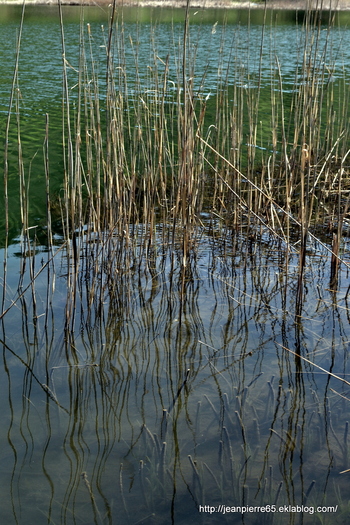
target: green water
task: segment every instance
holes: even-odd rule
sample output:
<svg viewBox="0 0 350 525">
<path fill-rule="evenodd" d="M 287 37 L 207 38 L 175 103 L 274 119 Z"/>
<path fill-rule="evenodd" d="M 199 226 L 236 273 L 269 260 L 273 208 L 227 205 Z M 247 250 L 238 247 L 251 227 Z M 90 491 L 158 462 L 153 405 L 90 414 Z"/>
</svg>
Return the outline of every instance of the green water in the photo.
<svg viewBox="0 0 350 525">
<path fill-rule="evenodd" d="M 19 62 L 20 120 L 23 160 L 30 198 L 29 220 L 37 238 L 37 255 L 21 257 L 19 206 L 18 152 L 15 108 L 12 117 L 9 151 L 9 197 L 10 229 L 1 335 L 3 363 L 0 369 L 1 415 L 0 440 L 0 521 L 9 524 L 185 524 L 189 523 L 300 524 L 343 524 L 349 521 L 348 481 L 349 455 L 348 418 L 350 402 L 348 268 L 341 266 L 337 293 L 330 291 L 330 255 L 319 242 L 308 242 L 302 315 L 297 317 L 298 254 L 263 227 L 256 227 L 247 242 L 245 230 L 225 229 L 218 219 L 203 214 L 197 250 L 188 262 L 185 278 L 181 272 L 182 247 L 164 243 L 166 225 L 157 225 L 153 245 L 147 252 L 114 236 L 104 241 L 111 253 L 123 253 L 123 260 L 107 260 L 99 238 L 79 241 L 83 257 L 76 292 L 66 285 L 72 268 L 58 228 L 54 260 L 45 245 L 45 190 L 44 165 L 45 115 L 49 115 L 50 180 L 52 195 L 59 195 L 62 185 L 62 70 L 59 26 L 55 9 L 27 10 Z M 219 62 L 225 65 L 226 55 L 220 51 L 223 40 L 234 51 L 240 74 L 239 87 L 245 94 L 256 87 L 263 12 L 200 12 L 192 11 L 193 39 L 198 47 L 197 71 L 208 70 L 203 90 L 214 119 Z M 169 40 L 182 36 L 182 10 L 126 10 L 126 41 L 139 41 L 140 77 L 148 89 L 147 68 L 154 50 L 149 40 L 156 21 L 157 52 L 162 61 L 168 53 Z M 280 58 L 286 99 L 295 83 L 295 66 L 297 59 L 295 13 L 280 13 L 266 42 L 266 65 L 262 69 L 262 152 L 267 155 L 271 146 L 267 119 L 271 78 L 271 45 Z M 1 133 L 5 129 L 19 9 L 1 8 Z M 70 89 L 74 100 L 79 58 L 79 9 L 64 10 Z M 343 70 L 350 64 L 346 13 L 329 51 L 340 63 L 334 74 L 335 93 L 343 93 Z M 105 48 L 101 24 L 108 25 L 108 12 L 96 9 L 84 11 L 85 23 L 90 22 L 96 45 L 95 55 L 103 73 Z M 342 258 L 349 264 L 349 245 L 346 237 L 342 243 Z M 133 49 L 126 44 L 126 55 L 132 64 Z M 135 86 L 129 83 L 131 97 Z M 222 504 L 232 512 L 223 512 Z"/>
<path fill-rule="evenodd" d="M 229 105 L 236 106 L 238 98 L 242 100 L 243 113 L 243 131 L 239 146 L 243 160 L 253 140 L 249 135 L 249 117 L 247 109 L 259 86 L 258 135 L 254 144 L 259 169 L 259 155 L 267 156 L 274 149 L 272 135 L 271 93 L 275 93 L 277 118 L 280 118 L 281 102 L 279 91 L 282 84 L 286 131 L 293 137 L 293 121 L 289 121 L 288 107 L 292 107 L 292 97 L 296 86 L 305 80 L 296 72 L 301 59 L 302 30 L 295 22 L 295 12 L 267 14 L 267 27 L 262 29 L 263 11 L 191 10 L 190 56 L 195 56 L 194 90 L 198 89 L 201 97 L 207 99 L 207 114 L 204 132 L 215 134 L 217 88 L 221 82 L 229 84 Z M 62 116 L 62 48 L 57 8 L 40 8 L 40 14 L 33 8 L 27 8 L 20 47 L 18 80 L 12 107 L 8 148 L 9 164 L 9 243 L 17 240 L 21 230 L 20 215 L 20 199 L 18 129 L 19 124 L 25 184 L 29 195 L 29 226 L 36 228 L 40 243 L 45 243 L 45 235 L 41 233 L 46 221 L 43 147 L 45 142 L 46 114 L 49 122 L 48 147 L 50 162 L 50 189 L 53 202 L 57 202 L 63 185 Z M 127 63 L 128 87 L 116 85 L 123 95 L 132 99 L 130 109 L 146 94 L 155 89 L 149 70 L 156 64 L 161 68 L 169 56 L 168 90 L 169 104 L 173 102 L 179 80 L 178 73 L 184 14 L 182 10 L 152 10 L 126 9 L 123 20 L 119 12 L 117 36 L 124 30 L 122 55 L 115 50 L 115 66 L 121 68 Z M 348 93 L 346 80 L 350 63 L 346 14 L 342 14 L 339 24 L 329 35 L 326 24 L 320 33 L 319 55 L 315 59 L 315 67 L 322 68 L 325 62 L 331 77 L 318 81 L 325 82 L 324 106 L 333 104 L 332 117 L 335 123 L 334 140 L 343 131 L 341 102 L 347 99 Z M 4 136 L 12 82 L 20 9 L 4 7 L 1 20 L 0 93 L 1 135 Z M 77 96 L 78 71 L 80 66 L 80 9 L 72 8 L 63 11 L 69 94 L 72 102 L 72 118 L 74 122 L 74 101 Z M 95 67 L 100 73 L 101 106 L 103 119 L 104 74 L 106 65 L 106 43 L 109 13 L 101 9 L 85 9 L 82 28 L 86 46 L 89 23 L 93 40 L 93 58 Z M 4 218 L 0 217 L 0 246 L 4 245 Z M 320 126 L 325 126 L 328 120 L 324 117 Z M 88 67 L 93 64 L 87 55 Z M 0 150 L 2 155 L 4 144 L 2 140 Z M 17 107 L 20 117 L 17 123 Z"/>
</svg>

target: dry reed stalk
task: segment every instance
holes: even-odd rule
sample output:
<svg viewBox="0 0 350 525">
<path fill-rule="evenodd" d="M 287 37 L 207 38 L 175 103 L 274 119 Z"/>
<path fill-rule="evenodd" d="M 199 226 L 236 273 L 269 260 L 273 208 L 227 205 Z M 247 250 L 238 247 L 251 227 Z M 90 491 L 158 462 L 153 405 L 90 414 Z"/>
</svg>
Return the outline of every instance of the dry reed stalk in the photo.
<svg viewBox="0 0 350 525">
<path fill-rule="evenodd" d="M 8 189 L 9 167 L 9 139 L 12 109 L 16 91 L 16 85 L 17 87 L 17 96 L 19 96 L 18 87 L 18 70 L 20 51 L 22 33 L 24 21 L 25 7 L 25 2 L 22 6 L 21 16 L 16 46 L 15 63 L 10 94 L 9 107 L 6 121 L 4 149 L 4 171 L 3 175 L 4 185 L 4 201 L 5 223 L 5 241 L 3 267 L 3 279 L 2 308 L 2 312 L 4 312 L 6 295 L 7 281 L 7 262 L 9 226 L 9 208 Z"/>
<path fill-rule="evenodd" d="M 141 267 L 141 258 L 145 257 L 150 267 L 154 264 L 156 222 L 160 220 L 164 225 L 172 221 L 172 228 L 162 228 L 163 244 L 172 243 L 173 258 L 181 245 L 181 286 L 183 298 L 189 277 L 191 255 L 194 251 L 199 214 L 209 201 L 219 216 L 229 216 L 235 229 L 246 224 L 261 225 L 285 241 L 287 250 L 291 248 L 291 222 L 301 229 L 301 243 L 297 305 L 301 305 L 305 262 L 305 248 L 308 237 L 317 238 L 309 231 L 320 197 L 319 187 L 331 153 L 327 153 L 318 172 L 313 162 L 324 146 L 321 130 L 324 115 L 319 107 L 326 100 L 327 111 L 332 111 L 331 97 L 326 90 L 331 73 L 318 57 L 325 57 L 329 36 L 322 43 L 319 19 L 307 15 L 300 45 L 300 61 L 297 74 L 305 74 L 306 83 L 296 77 L 290 108 L 287 103 L 278 58 L 271 58 L 278 68 L 271 68 L 271 108 L 273 151 L 256 156 L 260 119 L 259 114 L 263 89 L 262 76 L 263 48 L 266 41 L 266 9 L 258 61 L 257 86 L 246 90 L 240 86 L 246 79 L 240 65 L 234 62 L 235 43 L 231 44 L 229 60 L 226 71 L 220 64 L 217 83 L 215 122 L 208 121 L 210 99 L 202 94 L 205 88 L 205 72 L 197 92 L 195 87 L 197 47 L 191 42 L 188 0 L 181 44 L 177 49 L 174 45 L 164 60 L 158 54 L 155 29 L 150 40 L 153 58 L 144 79 L 140 72 L 139 47 L 132 37 L 127 41 L 123 22 L 118 26 L 115 2 L 112 7 L 108 34 L 104 37 L 106 53 L 106 80 L 104 101 L 94 57 L 92 29 L 87 25 L 87 56 L 83 26 L 80 33 L 81 51 L 77 75 L 76 116 L 73 124 L 68 84 L 62 12 L 60 13 L 63 56 L 63 131 L 65 176 L 63 210 L 64 237 L 70 244 L 68 258 L 70 299 L 66 315 L 69 322 L 73 322 L 79 275 L 90 273 L 89 307 L 103 303 L 104 293 L 115 292 L 121 268 Z M 127 42 L 134 60 L 134 80 L 126 66 Z M 176 66 L 177 83 L 171 84 L 172 53 L 179 52 Z M 347 135 L 342 132 L 330 148 L 335 152 Z M 328 137 L 335 137 L 335 122 L 331 118 L 326 133 Z M 293 214 L 298 198 L 302 214 L 298 221 Z M 232 66 L 234 70 L 234 84 L 230 87 L 229 80 Z M 300 144 L 308 143 L 309 160 Z M 291 123 L 294 127 L 292 145 L 289 142 Z M 281 142 L 281 155 L 276 151 L 279 138 Z M 222 35 L 221 46 L 223 56 L 225 40 Z M 248 146 L 242 143 L 248 132 Z M 205 163 L 209 168 L 209 176 L 205 171 Z M 247 160 L 242 157 L 247 148 Z"/>
<path fill-rule="evenodd" d="M 332 249 L 324 243 L 309 230 L 305 231 L 305 224 L 301 222 L 288 212 L 268 195 L 264 190 L 258 187 L 255 183 L 250 180 L 208 143 L 203 138 L 199 137 L 200 140 L 205 143 L 208 149 L 221 158 L 225 162 L 244 180 L 253 188 L 263 195 L 267 202 L 272 202 L 275 208 L 285 215 L 304 232 L 304 236 L 308 236 L 315 241 L 332 255 Z M 300 268 L 303 268 L 305 264 L 302 259 L 306 252 L 301 250 L 300 253 L 301 260 L 300 264 Z M 334 255 L 344 266 L 349 267 L 348 263 L 335 254 Z M 265 224 L 263 219 L 259 215 L 255 214 L 256 219 L 263 222 Z M 226 185 L 231 192 L 233 192 L 232 188 L 225 182 Z M 274 235 L 278 236 L 278 232 L 273 232 Z M 287 245 L 288 249 L 292 249 L 292 247 Z M 299 275 L 304 273 L 299 270 Z M 297 300 L 297 304 L 300 304 L 300 300 Z M 210 162 L 206 159 L 205 159 L 208 164 Z"/>
<path fill-rule="evenodd" d="M 333 291 L 337 289 L 338 281 L 339 259 L 339 237 L 338 233 L 333 233 L 332 248 L 331 262 L 330 281 L 330 287 Z"/>
<path fill-rule="evenodd" d="M 76 277 L 77 279 L 78 260 L 77 243 L 74 234 L 76 227 L 76 196 L 75 173 L 76 164 L 74 158 L 74 142 L 72 134 L 72 130 L 70 106 L 70 98 L 68 82 L 67 67 L 70 67 L 66 55 L 65 39 L 62 6 L 60 0 L 58 1 L 61 36 L 63 81 L 62 128 L 64 167 L 64 205 L 63 209 L 64 213 L 63 221 L 64 237 L 66 241 L 67 251 L 67 289 L 68 295 L 65 312 L 66 320 L 66 329 L 71 332 L 74 325 L 77 286 Z M 79 148 L 79 143 L 80 129 L 78 129 L 76 147 Z"/>
<path fill-rule="evenodd" d="M 328 371 L 304 357 L 298 354 L 286 347 L 278 343 L 276 343 L 280 346 L 285 350 L 286 350 L 299 358 L 310 364 L 311 364 L 320 370 L 328 375 L 333 377 L 350 386 L 350 382 L 349 382 L 337 375 L 332 373 L 333 372 Z"/>
<path fill-rule="evenodd" d="M 304 284 L 303 280 L 305 268 L 306 256 L 306 250 L 308 235 L 308 227 L 306 218 L 308 214 L 308 204 L 306 198 L 308 192 L 305 191 L 305 173 L 309 165 L 309 149 L 307 144 L 304 143 L 301 154 L 300 177 L 300 215 L 299 219 L 301 227 L 300 233 L 301 241 L 300 245 L 299 262 L 298 277 L 296 297 L 296 314 L 297 318 L 300 317 L 303 305 L 303 292 Z"/>
</svg>

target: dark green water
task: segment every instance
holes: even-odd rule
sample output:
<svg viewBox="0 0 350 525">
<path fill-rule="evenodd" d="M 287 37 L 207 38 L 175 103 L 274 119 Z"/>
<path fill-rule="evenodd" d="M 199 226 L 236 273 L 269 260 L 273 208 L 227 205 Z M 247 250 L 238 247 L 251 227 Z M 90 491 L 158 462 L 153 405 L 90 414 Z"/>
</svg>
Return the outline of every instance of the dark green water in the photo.
<svg viewBox="0 0 350 525">
<path fill-rule="evenodd" d="M 83 258 L 75 296 L 67 285 L 70 268 L 66 247 L 57 252 L 53 262 L 46 264 L 50 256 L 45 246 L 45 191 L 43 161 L 45 114 L 49 114 L 50 177 L 53 194 L 61 192 L 63 167 L 61 138 L 62 74 L 59 26 L 55 9 L 27 10 L 19 61 L 20 117 L 25 172 L 30 194 L 30 226 L 37 226 L 37 256 L 21 258 L 19 204 L 18 151 L 14 108 L 9 148 L 10 240 L 1 332 L 3 358 L 0 373 L 1 410 L 0 445 L 0 521 L 11 525 L 78 524 L 222 524 L 346 524 L 349 520 L 348 484 L 349 452 L 348 424 L 350 403 L 348 269 L 342 265 L 336 294 L 330 290 L 330 255 L 319 242 L 308 242 L 302 315 L 296 318 L 298 254 L 264 228 L 257 228 L 247 243 L 244 230 L 223 229 L 219 221 L 202 217 L 203 227 L 196 252 L 188 263 L 185 280 L 181 277 L 181 247 L 164 244 L 163 226 L 156 226 L 154 246 L 146 253 L 136 246 L 130 255 L 125 240 L 112 237 L 106 245 L 117 252 L 122 248 L 125 264 L 107 260 L 97 237 L 95 243 L 79 240 Z M 259 67 L 262 13 L 232 12 L 192 12 L 193 40 L 198 46 L 198 70 L 207 69 L 204 91 L 213 116 L 219 63 L 224 71 L 229 55 L 220 51 L 224 43 L 235 51 L 232 75 L 244 92 L 255 89 Z M 125 12 L 126 36 L 139 43 L 140 78 L 149 89 L 147 70 L 153 56 L 152 34 L 161 60 L 167 56 L 169 43 L 181 36 L 183 11 L 130 11 Z M 294 85 L 298 50 L 295 45 L 299 31 L 293 13 L 283 13 L 266 38 L 266 65 L 262 69 L 262 133 L 261 152 L 270 148 L 269 121 L 263 118 L 271 85 L 271 53 L 279 55 L 286 99 Z M 3 8 L 1 21 L 1 133 L 5 128 L 19 11 Z M 332 81 L 340 86 L 334 93 L 343 93 L 343 70 L 349 68 L 349 35 L 345 18 L 337 29 L 326 59 L 340 61 Z M 79 26 L 76 9 L 64 11 L 68 63 L 77 70 L 79 62 Z M 108 12 L 86 9 L 85 23 L 91 23 L 96 45 L 95 55 L 103 73 L 105 48 L 101 24 L 108 25 Z M 73 100 L 77 74 L 72 68 L 68 76 Z M 349 245 L 346 237 L 342 243 L 342 258 L 349 264 Z M 133 48 L 124 47 L 132 71 Z M 75 318 L 66 325 L 67 304 Z M 175 58 L 169 69 L 176 82 Z M 97 276 L 91 271 L 95 262 L 100 270 Z M 134 86 L 131 79 L 129 87 L 132 98 Z M 231 509 L 224 515 L 222 505 Z"/>
<path fill-rule="evenodd" d="M 297 69 L 302 57 L 303 30 L 295 21 L 295 12 L 267 14 L 267 27 L 262 29 L 263 11 L 252 11 L 192 10 L 190 18 L 191 26 L 190 53 L 195 59 L 194 88 L 199 90 L 202 98 L 207 98 L 206 130 L 214 134 L 217 88 L 222 81 L 232 87 L 229 104 L 235 106 L 239 97 L 243 102 L 243 132 L 239 146 L 244 158 L 250 146 L 248 106 L 259 85 L 259 133 L 253 146 L 256 150 L 258 167 L 260 154 L 267 156 L 273 150 L 272 139 L 271 91 L 279 99 L 280 83 L 282 83 L 285 111 L 285 126 L 293 137 L 293 121 L 289 121 L 288 109 L 295 88 L 305 80 Z M 62 119 L 62 48 L 57 8 L 41 8 L 39 13 L 34 8 L 27 8 L 20 49 L 18 78 L 12 110 L 9 139 L 9 243 L 16 241 L 20 232 L 20 200 L 18 160 L 18 125 L 15 112 L 18 107 L 24 176 L 29 196 L 29 225 L 36 228 L 41 242 L 46 242 L 39 232 L 46 219 L 43 146 L 45 139 L 46 114 L 49 119 L 49 146 L 51 195 L 56 201 L 63 184 Z M 128 97 L 136 100 L 155 89 L 149 72 L 156 62 L 160 68 L 169 56 L 168 95 L 171 104 L 179 82 L 178 74 L 184 14 L 182 10 L 150 10 L 126 9 L 124 15 L 123 49 L 115 52 L 115 66 L 121 68 L 126 64 L 128 77 L 127 96 L 124 86 L 116 86 Z M 329 33 L 326 22 L 318 37 L 317 55 L 314 60 L 315 66 L 332 72 L 329 78 L 317 80 L 326 84 L 324 98 L 326 102 L 328 92 L 334 106 L 335 133 L 342 133 L 341 108 L 338 103 L 348 98 L 347 80 L 350 58 L 349 34 L 346 24 L 346 14 L 342 14 L 338 25 Z M 12 83 L 20 8 L 4 8 L 1 19 L 0 92 L 1 136 L 4 136 Z M 80 61 L 80 8 L 64 9 L 64 23 L 68 81 L 74 121 L 74 100 L 77 95 L 78 72 Z M 106 65 L 106 43 L 109 12 L 96 8 L 84 10 L 83 33 L 87 47 L 87 24 L 90 24 L 93 37 L 93 61 L 100 74 L 100 87 L 103 119 L 104 76 Z M 119 13 L 117 38 L 121 38 L 122 20 Z M 0 245 L 4 245 L 4 234 L 0 233 Z M 4 220 L 1 216 L 1 232 L 4 232 Z M 2 157 L 4 144 L 2 140 L 0 152 Z M 323 117 L 322 127 L 328 122 Z"/>
</svg>

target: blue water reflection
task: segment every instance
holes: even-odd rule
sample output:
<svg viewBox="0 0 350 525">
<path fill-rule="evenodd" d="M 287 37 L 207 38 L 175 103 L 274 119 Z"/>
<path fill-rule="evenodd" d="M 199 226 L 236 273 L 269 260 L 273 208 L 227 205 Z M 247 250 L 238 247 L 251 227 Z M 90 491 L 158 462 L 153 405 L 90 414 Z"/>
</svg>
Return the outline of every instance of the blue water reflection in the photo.
<svg viewBox="0 0 350 525">
<path fill-rule="evenodd" d="M 89 262 L 84 260 L 76 300 L 67 289 L 68 256 L 62 248 L 53 261 L 45 250 L 34 257 L 17 286 L 21 259 L 11 258 L 5 306 L 10 309 L 2 319 L 3 364 L 0 385 L 3 400 L 1 443 L 1 483 L 4 495 L 1 514 L 10 523 L 119 523 L 198 523 L 207 518 L 213 523 L 264 523 L 291 524 L 302 517 L 303 524 L 317 523 L 320 513 L 286 511 L 261 517 L 261 513 L 201 515 L 200 506 L 301 506 L 314 509 L 318 506 L 334 506 L 335 510 L 322 514 L 323 523 L 340 523 L 347 510 L 347 478 L 341 473 L 348 468 L 349 338 L 347 279 L 342 271 L 337 299 L 327 289 L 329 277 L 326 252 L 308 256 L 306 270 L 306 296 L 302 316 L 296 320 L 294 291 L 297 280 L 297 258 L 288 254 L 289 274 L 282 273 L 286 260 L 281 245 L 267 234 L 248 247 L 243 237 L 214 238 L 203 233 L 195 262 L 188 270 L 185 288 L 182 292 L 179 266 L 171 261 L 181 253 L 165 251 L 161 235 L 151 260 L 142 263 L 138 271 L 115 269 L 118 278 L 106 288 L 111 275 L 101 267 L 98 281 L 87 273 Z M 73 299 L 75 313 L 67 328 L 67 307 Z M 30 269 L 35 260 L 36 278 L 31 286 Z M 96 298 L 106 293 L 103 306 Z M 97 287 L 93 298 L 90 293 L 93 285 Z"/>
</svg>

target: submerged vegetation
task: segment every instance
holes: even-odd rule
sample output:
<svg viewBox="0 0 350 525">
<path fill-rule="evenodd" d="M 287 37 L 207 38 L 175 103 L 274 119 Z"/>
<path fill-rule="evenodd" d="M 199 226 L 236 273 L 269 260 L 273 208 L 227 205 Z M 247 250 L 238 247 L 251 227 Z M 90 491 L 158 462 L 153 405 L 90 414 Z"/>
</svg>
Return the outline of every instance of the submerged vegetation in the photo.
<svg viewBox="0 0 350 525">
<path fill-rule="evenodd" d="M 347 68 L 340 63 L 341 49 L 333 38 L 337 17 L 321 10 L 307 11 L 297 36 L 298 64 L 286 81 L 274 40 L 273 15 L 265 9 L 258 54 L 249 48 L 249 38 L 238 30 L 227 41 L 228 26 L 190 25 L 194 14 L 188 1 L 183 24 L 172 26 L 168 49 L 159 46 L 156 25 L 148 27 L 151 33 L 147 67 L 115 1 L 100 36 L 81 14 L 78 64 L 72 64 L 66 50 L 64 17 L 59 3 L 63 67 L 62 127 L 63 163 L 61 191 L 52 192 L 50 148 L 50 114 L 46 115 L 46 132 L 43 146 L 46 196 L 45 246 L 38 242 L 37 226 L 29 220 L 29 178 L 24 169 L 18 67 L 21 38 L 20 30 L 6 135 L 4 166 L 4 195 L 7 237 L 9 232 L 8 143 L 11 126 L 16 125 L 21 222 L 19 278 L 8 272 L 10 241 L 5 246 L 1 321 L 4 368 L 8 386 L 10 424 L 6 439 L 16 457 L 10 475 L 10 522 L 23 523 L 24 509 L 31 505 L 28 518 L 41 523 L 206 523 L 289 524 L 344 523 L 349 511 L 346 474 L 349 468 L 348 405 L 349 290 L 341 279 L 348 276 L 349 263 L 346 232 L 349 209 L 349 96 Z M 211 514 L 200 512 L 201 505 L 303 506 L 304 512 Z M 220 61 L 197 72 L 199 41 L 216 35 L 220 29 Z M 24 371 L 20 399 L 15 398 L 11 369 Z M 96 60 L 96 43 L 102 41 L 103 60 Z M 246 39 L 247 51 L 243 58 L 240 39 Z M 243 61 L 254 61 L 253 73 Z"/>
</svg>

